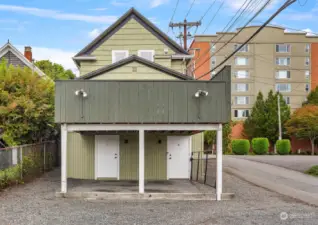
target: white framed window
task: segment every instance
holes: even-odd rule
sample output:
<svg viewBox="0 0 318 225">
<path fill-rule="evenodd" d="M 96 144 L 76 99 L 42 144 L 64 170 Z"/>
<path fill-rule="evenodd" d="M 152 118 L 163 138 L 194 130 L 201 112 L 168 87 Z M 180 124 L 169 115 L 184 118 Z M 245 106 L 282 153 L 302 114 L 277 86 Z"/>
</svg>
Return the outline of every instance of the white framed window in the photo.
<svg viewBox="0 0 318 225">
<path fill-rule="evenodd" d="M 287 105 L 290 105 L 290 97 L 288 96 L 283 96 L 283 98 Z"/>
<path fill-rule="evenodd" d="M 236 83 L 234 87 L 235 91 L 240 92 L 244 92 L 248 91 L 248 84 L 244 83 Z"/>
<path fill-rule="evenodd" d="M 308 66 L 310 65 L 310 58 L 309 57 L 305 57 L 305 65 Z"/>
<path fill-rule="evenodd" d="M 308 80 L 310 79 L 310 71 L 308 70 L 306 71 L 305 72 L 305 79 Z"/>
<path fill-rule="evenodd" d="M 211 58 L 211 62 L 212 66 L 215 66 L 216 64 L 216 57 L 214 56 L 212 57 Z"/>
<path fill-rule="evenodd" d="M 305 91 L 308 92 L 310 91 L 310 84 L 306 83 L 308 84 L 305 84 Z"/>
<path fill-rule="evenodd" d="M 280 71 L 276 71 L 276 79 L 289 79 L 290 77 L 290 71 L 284 70 L 278 70 Z"/>
<path fill-rule="evenodd" d="M 238 105 L 245 105 L 249 104 L 249 97 L 247 96 L 236 96 L 235 99 L 235 104 Z"/>
<path fill-rule="evenodd" d="M 290 57 L 277 57 L 276 60 L 276 65 L 286 66 L 290 65 L 290 60 L 291 62 Z"/>
<path fill-rule="evenodd" d="M 290 52 L 290 44 L 276 44 L 276 52 L 279 53 L 286 53 Z"/>
<path fill-rule="evenodd" d="M 213 42 L 212 45 L 211 51 L 214 52 L 216 51 L 216 46 Z"/>
<path fill-rule="evenodd" d="M 241 46 L 243 45 L 241 44 L 235 44 L 234 46 L 234 50 L 236 50 L 240 47 L 242 46 L 243 47 L 237 52 L 248 52 L 248 44 Z"/>
<path fill-rule="evenodd" d="M 239 66 L 244 65 L 248 65 L 248 58 L 246 57 L 236 57 L 235 60 L 235 65 L 241 65 Z"/>
<path fill-rule="evenodd" d="M 129 51 L 127 50 L 112 50 L 112 63 L 114 63 L 124 59 L 128 57 L 129 55 Z"/>
<path fill-rule="evenodd" d="M 246 70 L 239 70 L 234 72 L 234 77 L 240 79 L 244 79 L 249 77 L 249 72 Z"/>
<path fill-rule="evenodd" d="M 306 44 L 305 47 L 305 52 L 308 53 L 310 52 L 310 46 L 311 48 L 310 44 Z"/>
<path fill-rule="evenodd" d="M 211 78 L 215 76 L 216 75 L 216 71 L 212 71 L 211 74 Z"/>
<path fill-rule="evenodd" d="M 154 57 L 155 51 L 153 50 L 138 50 L 138 56 L 142 58 L 146 59 L 153 62 L 154 61 Z"/>
<path fill-rule="evenodd" d="M 249 116 L 249 110 L 243 109 L 236 109 L 238 110 L 234 110 L 234 117 L 237 118 L 245 118 Z"/>
<path fill-rule="evenodd" d="M 291 84 L 281 83 L 277 84 L 276 85 L 276 91 L 281 92 L 290 92 L 291 90 Z"/>
</svg>

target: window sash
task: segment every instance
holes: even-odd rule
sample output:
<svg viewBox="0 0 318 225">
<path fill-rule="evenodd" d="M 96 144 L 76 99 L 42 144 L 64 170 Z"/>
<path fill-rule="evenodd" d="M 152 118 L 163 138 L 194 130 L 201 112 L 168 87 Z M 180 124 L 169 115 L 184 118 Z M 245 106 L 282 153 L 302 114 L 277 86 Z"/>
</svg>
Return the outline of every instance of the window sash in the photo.
<svg viewBox="0 0 318 225">
<path fill-rule="evenodd" d="M 310 79 L 310 71 L 305 71 L 305 79 L 308 79 L 306 80 Z"/>
<path fill-rule="evenodd" d="M 216 57 L 214 55 L 211 59 L 211 63 L 212 65 L 216 65 Z"/>
<path fill-rule="evenodd" d="M 283 92 L 290 92 L 291 90 L 291 84 L 279 83 L 281 84 L 276 84 L 276 91 Z"/>
<path fill-rule="evenodd" d="M 235 85 L 235 91 L 240 92 L 244 92 L 248 91 L 248 84 L 240 83 L 236 84 Z"/>
<path fill-rule="evenodd" d="M 145 59 L 153 62 L 154 60 L 154 50 L 139 50 L 138 52 L 138 56 Z"/>
<path fill-rule="evenodd" d="M 234 110 L 234 117 L 237 118 L 245 118 L 249 116 L 249 110 Z"/>
<path fill-rule="evenodd" d="M 310 59 L 311 58 L 307 57 L 305 59 L 305 64 L 306 66 L 310 65 Z"/>
<path fill-rule="evenodd" d="M 276 44 L 276 52 L 279 53 L 286 53 L 290 52 L 290 44 Z"/>
<path fill-rule="evenodd" d="M 236 104 L 239 105 L 245 105 L 249 104 L 249 97 L 247 96 L 236 96 L 235 99 Z"/>
<path fill-rule="evenodd" d="M 114 63 L 124 59 L 128 57 L 129 53 L 129 51 L 127 50 L 113 50 L 112 53 L 112 63 Z"/>
<path fill-rule="evenodd" d="M 310 44 L 306 44 L 305 47 L 305 52 L 308 52 L 306 53 L 310 52 L 310 46 L 311 48 Z"/>
<path fill-rule="evenodd" d="M 244 70 L 237 70 L 239 71 L 235 71 L 234 74 L 235 77 L 241 79 L 248 78 L 249 76 L 249 75 L 248 71 Z"/>
<path fill-rule="evenodd" d="M 247 44 L 243 45 L 244 46 L 237 52 L 248 52 L 248 48 L 249 50 L 248 45 L 249 44 Z M 241 46 L 243 46 L 240 44 L 235 44 L 234 46 L 234 50 L 236 50 Z"/>
<path fill-rule="evenodd" d="M 305 91 L 308 92 L 310 91 L 310 85 L 309 84 L 305 84 Z"/>
<path fill-rule="evenodd" d="M 244 57 L 236 57 L 235 60 L 235 64 L 238 65 L 248 65 L 248 58 Z"/>
<path fill-rule="evenodd" d="M 290 58 L 288 57 L 277 57 L 276 59 L 276 63 L 277 65 L 281 65 L 285 66 L 290 65 Z"/>
<path fill-rule="evenodd" d="M 290 103 L 290 97 L 288 96 L 283 96 L 283 98 L 287 105 L 291 104 Z"/>
<path fill-rule="evenodd" d="M 281 71 L 276 71 L 276 79 L 288 79 L 292 76 L 290 76 L 290 71 L 284 70 L 279 70 Z"/>
</svg>

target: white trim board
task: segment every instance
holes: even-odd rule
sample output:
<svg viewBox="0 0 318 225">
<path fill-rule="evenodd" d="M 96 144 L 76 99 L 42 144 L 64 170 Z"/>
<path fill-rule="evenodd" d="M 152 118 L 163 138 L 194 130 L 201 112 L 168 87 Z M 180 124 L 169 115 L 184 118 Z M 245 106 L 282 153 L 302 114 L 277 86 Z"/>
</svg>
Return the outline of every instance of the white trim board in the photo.
<svg viewBox="0 0 318 225">
<path fill-rule="evenodd" d="M 68 124 L 67 128 L 69 132 L 78 131 L 132 131 L 143 130 L 148 131 L 146 130 L 157 131 L 196 131 L 215 130 L 219 130 L 219 125 L 217 124 Z"/>
</svg>

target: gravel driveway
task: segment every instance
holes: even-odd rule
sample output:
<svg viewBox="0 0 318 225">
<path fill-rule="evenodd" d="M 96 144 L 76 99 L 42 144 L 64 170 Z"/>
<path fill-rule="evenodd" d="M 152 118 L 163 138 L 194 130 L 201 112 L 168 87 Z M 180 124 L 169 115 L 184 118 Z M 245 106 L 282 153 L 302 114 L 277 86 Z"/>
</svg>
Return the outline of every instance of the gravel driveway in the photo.
<svg viewBox="0 0 318 225">
<path fill-rule="evenodd" d="M 288 169 L 294 170 L 296 171 L 303 172 L 307 170 L 311 167 L 315 165 L 318 165 L 318 156 L 314 156 L 294 155 L 281 156 L 279 155 L 266 155 L 262 156 L 230 156 L 232 157 L 236 157 L 245 159 L 269 164 L 282 167 Z"/>
<path fill-rule="evenodd" d="M 128 201 L 98 201 L 90 202 L 82 200 L 70 199 L 59 199 L 54 197 L 54 193 L 59 190 L 60 186 L 59 180 L 60 172 L 57 170 L 47 174 L 31 183 L 9 189 L 0 194 L 0 224 L 27 224 L 42 225 L 49 224 L 56 225 L 61 224 L 65 225 L 104 224 L 122 224 L 140 225 L 145 224 L 164 225 L 171 224 L 178 225 L 219 224 L 230 225 L 235 224 L 239 225 L 246 224 L 293 224 L 297 225 L 301 224 L 316 225 L 318 218 L 318 208 L 306 205 L 289 198 L 283 197 L 277 194 L 252 185 L 230 175 L 224 174 L 224 192 L 234 192 L 236 196 L 235 200 L 218 202 L 214 201 L 140 201 L 136 202 Z M 280 212 L 287 212 L 290 216 L 285 222 L 280 219 Z"/>
</svg>

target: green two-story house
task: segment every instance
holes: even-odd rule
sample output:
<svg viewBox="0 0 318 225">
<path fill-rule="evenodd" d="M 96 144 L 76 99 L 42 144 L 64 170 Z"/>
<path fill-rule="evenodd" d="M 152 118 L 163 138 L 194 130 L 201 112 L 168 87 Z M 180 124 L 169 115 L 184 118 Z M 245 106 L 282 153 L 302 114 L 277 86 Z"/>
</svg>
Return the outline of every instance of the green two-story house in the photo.
<svg viewBox="0 0 318 225">
<path fill-rule="evenodd" d="M 192 56 L 160 30 L 156 26 L 134 9 L 131 9 L 82 50 L 73 58 L 80 71 L 80 77 L 75 81 L 56 81 L 56 107 L 55 120 L 62 125 L 62 193 L 67 191 L 67 178 L 94 179 L 139 180 L 139 192 L 144 193 L 144 180 L 190 179 L 190 157 L 192 151 L 203 151 L 203 139 L 202 130 L 217 130 L 221 132 L 222 124 L 228 122 L 230 117 L 230 83 L 226 76 L 230 74 L 230 67 L 225 67 L 213 81 L 196 81 L 190 76 L 185 75 L 187 64 Z"/>
</svg>

